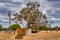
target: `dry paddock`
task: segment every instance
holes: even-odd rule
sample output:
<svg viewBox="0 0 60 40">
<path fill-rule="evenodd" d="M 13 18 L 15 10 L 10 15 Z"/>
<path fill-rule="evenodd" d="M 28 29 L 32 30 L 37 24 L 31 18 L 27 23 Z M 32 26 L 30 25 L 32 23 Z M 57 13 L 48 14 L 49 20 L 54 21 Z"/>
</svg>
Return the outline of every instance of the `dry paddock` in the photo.
<svg viewBox="0 0 60 40">
<path fill-rule="evenodd" d="M 14 39 L 15 35 L 14 36 L 13 32 L 3 32 L 5 31 L 0 32 L 0 40 L 60 40 L 60 31 L 59 31 L 53 30 L 55 31 L 40 31 L 36 33 L 33 33 L 30 35 L 23 36 L 23 39 Z"/>
</svg>

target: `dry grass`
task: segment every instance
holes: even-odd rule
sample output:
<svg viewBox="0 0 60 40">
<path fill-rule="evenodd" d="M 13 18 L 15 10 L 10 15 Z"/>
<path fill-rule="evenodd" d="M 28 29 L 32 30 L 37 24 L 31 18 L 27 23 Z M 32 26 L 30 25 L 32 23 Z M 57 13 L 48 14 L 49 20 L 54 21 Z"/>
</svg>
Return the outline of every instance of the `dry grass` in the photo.
<svg viewBox="0 0 60 40">
<path fill-rule="evenodd" d="M 37 33 L 34 33 L 30 36 L 24 36 L 24 39 L 22 40 L 60 40 L 60 31 L 56 32 L 56 31 L 51 32 L 51 31 L 46 32 L 48 31 L 41 31 Z"/>
<path fill-rule="evenodd" d="M 49 31 L 48 32 L 46 31 L 40 31 L 37 33 L 32 33 L 32 34 L 27 36 L 23 36 L 23 39 L 15 39 L 11 38 L 16 36 L 13 35 L 13 31 L 12 33 L 8 32 L 3 32 L 5 33 L 1 32 L 0 33 L 0 40 L 60 40 L 60 31 L 56 32 L 58 31 L 51 31 L 53 32 Z"/>
</svg>

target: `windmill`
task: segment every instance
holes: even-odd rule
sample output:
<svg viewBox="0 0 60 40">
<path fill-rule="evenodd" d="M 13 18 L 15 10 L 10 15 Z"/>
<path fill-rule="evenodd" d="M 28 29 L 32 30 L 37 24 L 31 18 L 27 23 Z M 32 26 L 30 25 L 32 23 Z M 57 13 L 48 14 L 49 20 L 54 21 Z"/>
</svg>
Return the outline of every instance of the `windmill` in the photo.
<svg viewBox="0 0 60 40">
<path fill-rule="evenodd" d="M 9 23 L 10 26 L 11 24 L 11 13 L 12 12 L 8 11 Z"/>
</svg>

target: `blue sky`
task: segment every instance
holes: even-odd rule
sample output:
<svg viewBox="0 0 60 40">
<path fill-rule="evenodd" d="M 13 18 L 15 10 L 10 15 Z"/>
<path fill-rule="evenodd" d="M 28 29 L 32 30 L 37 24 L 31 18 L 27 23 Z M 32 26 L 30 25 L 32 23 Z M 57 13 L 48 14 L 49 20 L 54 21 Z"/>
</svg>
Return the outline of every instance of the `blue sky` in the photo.
<svg viewBox="0 0 60 40">
<path fill-rule="evenodd" d="M 51 25 L 54 26 L 58 26 L 56 25 L 60 26 L 60 0 L 0 0 L 0 25 L 1 23 L 4 27 L 8 27 L 9 23 L 8 25 L 8 16 L 7 15 L 9 10 L 10 10 L 12 15 L 14 13 L 16 12 L 20 13 L 18 12 L 23 8 L 27 6 L 25 4 L 30 1 L 38 1 L 36 2 L 40 3 L 41 6 L 40 6 L 39 10 L 44 14 L 47 16 L 47 20 L 52 21 L 53 21 L 55 22 Z M 14 16 L 12 16 L 12 17 L 13 17 Z"/>
</svg>

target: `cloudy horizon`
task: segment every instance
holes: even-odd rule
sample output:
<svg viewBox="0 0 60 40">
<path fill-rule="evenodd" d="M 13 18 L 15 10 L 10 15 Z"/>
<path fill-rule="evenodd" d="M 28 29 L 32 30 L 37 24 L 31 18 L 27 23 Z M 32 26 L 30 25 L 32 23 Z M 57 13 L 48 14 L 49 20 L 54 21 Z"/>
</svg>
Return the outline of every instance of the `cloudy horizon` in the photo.
<svg viewBox="0 0 60 40">
<path fill-rule="evenodd" d="M 0 25 L 1 23 L 4 27 L 8 27 L 9 26 L 8 19 L 8 12 L 10 9 L 11 13 L 12 14 L 16 12 L 19 12 L 22 8 L 26 7 L 26 3 L 30 1 L 34 1 L 32 2 L 37 1 L 39 3 L 40 3 L 41 6 L 40 6 L 39 10 L 44 14 L 47 16 L 47 20 L 52 21 L 54 21 L 54 24 L 53 22 L 52 27 L 56 26 L 60 26 L 60 0 L 37 0 L 39 1 L 35 0 L 0 0 Z M 12 15 L 12 17 L 13 17 L 13 16 Z"/>
</svg>

